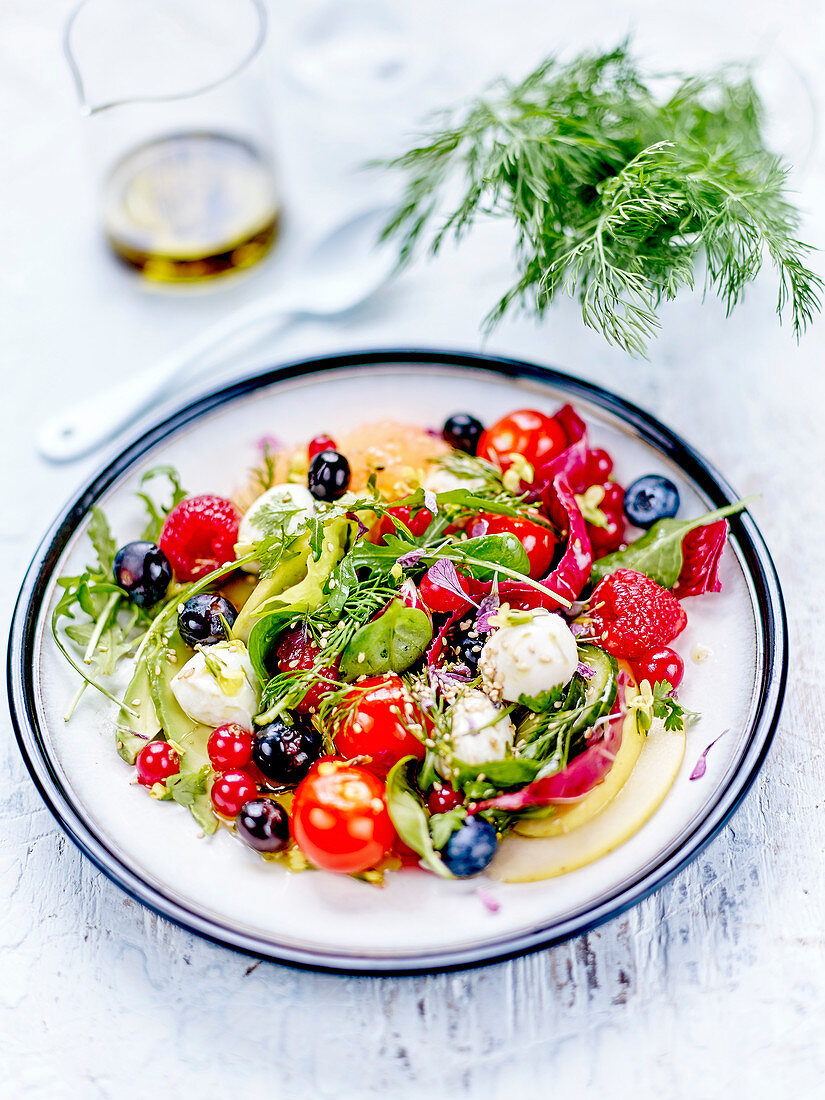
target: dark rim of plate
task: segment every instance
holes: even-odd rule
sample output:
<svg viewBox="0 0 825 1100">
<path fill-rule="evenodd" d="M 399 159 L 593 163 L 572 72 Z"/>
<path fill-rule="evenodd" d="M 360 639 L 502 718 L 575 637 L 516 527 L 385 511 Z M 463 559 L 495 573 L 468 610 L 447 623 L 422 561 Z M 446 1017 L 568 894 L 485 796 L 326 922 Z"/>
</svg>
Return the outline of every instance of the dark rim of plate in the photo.
<svg viewBox="0 0 825 1100">
<path fill-rule="evenodd" d="M 528 931 L 458 949 L 389 957 L 308 949 L 277 943 L 225 923 L 169 897 L 120 859 L 86 820 L 64 787 L 49 756 L 37 718 L 34 661 L 37 623 L 50 578 L 68 541 L 89 510 L 113 481 L 159 442 L 205 413 L 272 384 L 340 368 L 374 368 L 410 365 L 419 368 L 484 370 L 502 376 L 547 384 L 575 399 L 579 396 L 613 414 L 675 462 L 716 507 L 737 500 L 737 495 L 719 473 L 685 442 L 643 410 L 607 390 L 553 369 L 509 358 L 434 350 L 388 349 L 312 358 L 268 369 L 212 391 L 179 409 L 123 448 L 90 479 L 57 518 L 37 550 L 23 582 L 12 619 L 7 669 L 12 720 L 24 761 L 45 802 L 64 831 L 104 874 L 134 898 L 179 926 L 215 942 L 269 960 L 309 969 L 363 975 L 402 975 L 459 969 L 505 960 L 558 943 L 592 929 L 638 903 L 673 877 L 715 837 L 742 801 L 766 758 L 778 722 L 787 678 L 788 648 L 785 607 L 776 571 L 761 534 L 747 511 L 731 521 L 731 532 L 753 584 L 758 610 L 758 642 L 763 656 L 760 679 L 755 688 L 753 718 L 739 764 L 704 815 L 680 839 L 678 845 L 606 895 L 571 916 Z"/>
</svg>

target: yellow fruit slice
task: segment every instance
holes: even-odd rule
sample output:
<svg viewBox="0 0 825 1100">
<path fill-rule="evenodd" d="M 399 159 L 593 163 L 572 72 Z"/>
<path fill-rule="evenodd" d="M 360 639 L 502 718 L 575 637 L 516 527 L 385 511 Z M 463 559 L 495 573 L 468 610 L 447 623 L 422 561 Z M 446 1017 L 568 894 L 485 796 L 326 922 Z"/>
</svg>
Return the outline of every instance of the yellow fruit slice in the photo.
<svg viewBox="0 0 825 1100">
<path fill-rule="evenodd" d="M 654 720 L 628 779 L 607 805 L 594 817 L 574 830 L 556 836 L 538 837 L 509 836 L 502 843 L 488 871 L 491 876 L 504 882 L 531 882 L 557 876 L 579 868 L 613 851 L 639 830 L 658 808 L 673 784 L 681 766 L 685 748 L 685 732 L 666 731 L 660 720 Z"/>
<path fill-rule="evenodd" d="M 645 734 L 639 731 L 634 712 L 630 712 L 624 719 L 621 746 L 610 770 L 602 781 L 579 802 L 558 807 L 555 815 L 551 818 L 521 821 L 514 830 L 520 835 L 532 837 L 549 837 L 568 833 L 590 821 L 608 805 L 624 785 L 633 771 L 645 741 Z"/>
</svg>

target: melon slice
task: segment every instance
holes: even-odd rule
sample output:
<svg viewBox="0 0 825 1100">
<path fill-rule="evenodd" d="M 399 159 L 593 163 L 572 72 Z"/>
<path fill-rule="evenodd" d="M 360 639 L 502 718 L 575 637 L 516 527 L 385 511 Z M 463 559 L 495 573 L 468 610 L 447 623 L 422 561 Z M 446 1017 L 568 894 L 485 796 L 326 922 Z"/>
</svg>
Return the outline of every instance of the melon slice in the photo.
<svg viewBox="0 0 825 1100">
<path fill-rule="evenodd" d="M 512 834 L 503 841 L 488 871 L 492 877 L 507 882 L 531 882 L 553 877 L 575 870 L 613 851 L 639 830 L 658 808 L 673 784 L 681 766 L 685 749 L 685 732 L 666 731 L 661 721 L 654 720 L 626 782 L 594 816 L 574 829 L 552 836 L 520 836 Z"/>
</svg>

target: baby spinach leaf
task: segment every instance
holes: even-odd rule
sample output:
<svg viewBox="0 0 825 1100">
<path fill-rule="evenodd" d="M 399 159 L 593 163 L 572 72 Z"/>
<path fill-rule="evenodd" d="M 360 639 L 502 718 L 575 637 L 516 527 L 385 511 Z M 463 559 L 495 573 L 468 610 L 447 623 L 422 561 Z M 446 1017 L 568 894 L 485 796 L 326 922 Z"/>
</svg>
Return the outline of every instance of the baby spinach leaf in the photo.
<svg viewBox="0 0 825 1100">
<path fill-rule="evenodd" d="M 421 800 L 412 788 L 407 777 L 408 766 L 415 758 L 409 755 L 397 762 L 389 772 L 386 782 L 386 801 L 391 820 L 402 841 L 420 856 L 423 865 L 441 877 L 448 878 L 454 877 L 435 850 L 428 826 L 428 815 Z"/>
<path fill-rule="evenodd" d="M 647 532 L 624 549 L 608 555 L 594 562 L 590 580 L 595 584 L 619 569 L 627 568 L 645 574 L 663 587 L 670 589 L 676 584 L 683 565 L 682 540 L 686 534 L 697 528 L 738 513 L 746 507 L 745 500 L 717 509 L 702 516 L 687 520 L 663 519 L 653 524 Z"/>
<path fill-rule="evenodd" d="M 465 540 L 450 548 L 450 556 L 460 564 L 466 559 L 465 571 L 478 580 L 493 580 L 497 574 L 496 565 L 528 576 L 530 568 L 528 556 L 521 542 L 515 535 L 507 533 L 483 535 Z"/>
<path fill-rule="evenodd" d="M 467 809 L 462 806 L 458 806 L 444 813 L 435 814 L 430 817 L 429 825 L 433 846 L 438 850 L 443 849 L 452 834 L 463 825 L 467 815 Z"/>
<path fill-rule="evenodd" d="M 363 674 L 370 676 L 392 671 L 403 672 L 422 656 L 432 638 L 432 627 L 428 615 L 421 610 L 409 607 L 396 598 L 380 617 L 367 623 L 356 632 L 342 653 L 340 667 L 342 680 L 350 682 Z"/>
</svg>

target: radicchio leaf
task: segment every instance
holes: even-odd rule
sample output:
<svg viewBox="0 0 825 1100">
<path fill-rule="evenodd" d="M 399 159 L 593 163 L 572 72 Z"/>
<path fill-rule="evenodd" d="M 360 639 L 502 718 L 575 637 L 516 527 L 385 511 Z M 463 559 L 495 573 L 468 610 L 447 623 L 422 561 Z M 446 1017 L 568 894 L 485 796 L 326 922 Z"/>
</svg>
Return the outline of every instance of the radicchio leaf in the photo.
<svg viewBox="0 0 825 1100">
<path fill-rule="evenodd" d="M 362 521 L 358 515 L 355 512 L 349 511 L 346 514 L 346 518 L 356 522 L 357 526 L 357 532 L 355 538 L 356 542 L 364 536 L 367 532 L 368 528 Z"/>
<path fill-rule="evenodd" d="M 722 519 L 712 523 L 696 528 L 686 534 L 682 541 L 682 554 L 683 562 L 679 577 L 673 589 L 675 595 L 680 598 L 698 595 L 708 592 L 717 592 L 721 590 L 721 583 L 718 576 L 718 566 L 728 535 L 728 522 Z"/>
</svg>

